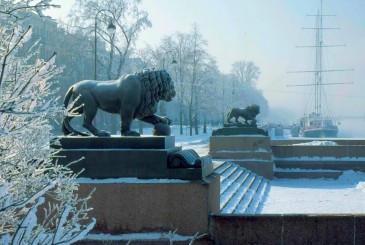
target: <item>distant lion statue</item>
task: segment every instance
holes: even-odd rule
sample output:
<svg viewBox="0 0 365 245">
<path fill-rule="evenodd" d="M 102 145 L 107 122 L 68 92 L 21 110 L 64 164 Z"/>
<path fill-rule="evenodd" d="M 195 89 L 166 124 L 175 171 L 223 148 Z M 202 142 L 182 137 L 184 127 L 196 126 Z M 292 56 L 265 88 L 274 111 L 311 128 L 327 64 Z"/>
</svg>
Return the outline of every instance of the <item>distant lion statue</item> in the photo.
<svg viewBox="0 0 365 245">
<path fill-rule="evenodd" d="M 120 115 L 121 121 L 121 135 L 126 136 L 139 136 L 139 132 L 131 131 L 130 127 L 133 119 L 137 119 L 154 125 L 159 124 L 170 124 L 171 120 L 166 117 L 162 117 L 155 115 L 159 100 L 171 101 L 176 94 L 171 76 L 163 69 L 145 69 L 134 74 L 127 75 L 116 80 L 104 81 L 87 80 L 81 81 L 71 86 L 65 95 L 64 104 L 69 113 L 64 118 L 62 124 L 62 130 L 65 135 L 89 135 L 78 131 L 73 128 L 70 123 L 71 119 L 79 115 L 83 114 L 83 127 L 96 136 L 111 136 L 105 131 L 97 129 L 92 122 L 97 113 L 98 109 L 111 113 Z M 73 103 L 67 108 L 72 97 Z"/>
<path fill-rule="evenodd" d="M 238 118 L 241 117 L 244 119 L 244 123 L 247 124 L 250 119 L 252 125 L 256 123 L 256 117 L 260 112 L 260 108 L 258 105 L 254 104 L 253 104 L 251 105 L 250 105 L 245 108 L 234 108 L 230 109 L 227 115 L 227 123 L 232 123 L 230 119 L 235 118 L 235 123 L 239 123 Z"/>
</svg>

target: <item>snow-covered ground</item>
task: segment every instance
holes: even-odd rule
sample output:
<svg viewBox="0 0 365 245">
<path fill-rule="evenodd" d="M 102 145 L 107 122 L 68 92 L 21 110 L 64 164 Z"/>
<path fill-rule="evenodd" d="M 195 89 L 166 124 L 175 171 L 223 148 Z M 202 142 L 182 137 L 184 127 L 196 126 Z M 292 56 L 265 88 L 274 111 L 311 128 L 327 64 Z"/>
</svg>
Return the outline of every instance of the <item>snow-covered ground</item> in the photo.
<svg viewBox="0 0 365 245">
<path fill-rule="evenodd" d="M 264 200 L 264 205 L 260 208 L 258 213 L 265 214 L 280 214 L 284 213 L 288 214 L 301 213 L 365 213 L 365 173 L 350 171 L 345 171 L 343 175 L 338 180 L 322 179 L 275 179 L 271 182 L 271 186 Z M 207 134 L 203 134 L 191 136 L 184 135 L 180 136 L 176 130 L 172 130 L 175 134 L 176 144 L 185 148 L 195 149 L 200 156 L 208 154 L 209 150 L 209 138 L 211 134 L 211 129 Z"/>
</svg>

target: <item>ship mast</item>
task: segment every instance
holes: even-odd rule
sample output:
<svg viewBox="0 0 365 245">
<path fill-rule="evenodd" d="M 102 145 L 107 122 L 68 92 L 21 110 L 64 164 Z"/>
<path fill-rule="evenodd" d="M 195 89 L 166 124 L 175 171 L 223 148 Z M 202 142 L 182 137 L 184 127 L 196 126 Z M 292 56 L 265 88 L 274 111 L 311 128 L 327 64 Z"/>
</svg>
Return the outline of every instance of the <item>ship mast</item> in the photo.
<svg viewBox="0 0 365 245">
<path fill-rule="evenodd" d="M 307 46 L 296 46 L 299 48 L 315 48 L 315 62 L 313 72 L 312 70 L 298 71 L 289 71 L 286 73 L 314 73 L 314 82 L 311 84 L 307 84 L 287 85 L 288 87 L 297 86 L 314 86 L 314 112 L 318 117 L 323 115 L 324 108 L 322 107 L 323 103 L 324 89 L 324 85 L 349 84 L 353 84 L 353 82 L 339 82 L 335 83 L 331 82 L 327 83 L 323 83 L 323 73 L 328 72 L 351 71 L 354 69 L 337 69 L 335 70 L 323 69 L 323 48 L 346 46 L 344 45 L 324 45 L 323 36 L 323 29 L 335 30 L 340 28 L 335 28 L 323 27 L 323 17 L 330 17 L 335 15 L 323 15 L 323 0 L 320 0 L 320 7 L 315 15 L 307 15 L 316 17 L 316 26 L 313 28 L 301 28 L 304 29 L 315 29 L 315 45 Z"/>
<path fill-rule="evenodd" d="M 322 0 L 321 1 L 320 10 L 316 13 L 318 13 L 316 19 L 316 54 L 315 71 L 315 113 L 318 115 L 322 115 L 322 62 L 322 54 L 323 36 L 323 32 L 322 28 L 323 28 L 322 6 Z"/>
</svg>

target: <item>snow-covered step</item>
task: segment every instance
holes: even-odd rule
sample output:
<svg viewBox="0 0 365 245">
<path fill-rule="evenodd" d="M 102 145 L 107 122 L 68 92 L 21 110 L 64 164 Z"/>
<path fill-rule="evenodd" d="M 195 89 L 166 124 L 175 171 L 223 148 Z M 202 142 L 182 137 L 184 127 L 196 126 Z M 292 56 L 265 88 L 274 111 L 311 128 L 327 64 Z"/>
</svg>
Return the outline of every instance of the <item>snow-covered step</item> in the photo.
<svg viewBox="0 0 365 245">
<path fill-rule="evenodd" d="M 338 170 L 324 169 L 309 169 L 289 168 L 276 168 L 274 172 L 274 176 L 277 178 L 284 178 L 297 179 L 301 178 L 312 179 L 319 178 L 332 179 L 336 179 L 343 174 L 343 171 Z"/>
<path fill-rule="evenodd" d="M 230 178 L 233 173 L 234 175 L 234 172 L 238 169 L 238 165 L 233 164 L 229 164 L 231 165 L 223 171 L 220 175 L 220 179 L 221 183 L 225 181 L 225 180 Z"/>
<path fill-rule="evenodd" d="M 262 203 L 263 199 L 268 191 L 270 183 L 268 179 L 263 178 L 258 189 L 257 190 L 250 204 L 246 210 L 245 211 L 246 214 L 255 214 L 259 208 L 260 204 Z"/>
<path fill-rule="evenodd" d="M 272 153 L 275 158 L 284 158 L 307 157 L 319 157 L 324 158 L 328 157 L 333 158 L 364 158 L 365 145 L 272 145 L 271 147 Z"/>
<path fill-rule="evenodd" d="M 251 172 L 247 178 L 240 182 L 236 182 L 229 187 L 226 192 L 221 195 L 221 200 L 220 205 L 221 209 L 221 213 L 233 213 L 237 206 L 241 202 L 244 197 L 246 192 L 248 191 L 255 180 L 255 179 L 257 175 Z"/>
<path fill-rule="evenodd" d="M 251 204 L 254 197 L 258 189 L 263 178 L 261 176 L 257 176 L 251 186 L 245 194 L 244 199 L 239 203 L 234 211 L 234 213 L 240 214 L 245 213 L 250 204 Z"/>
<path fill-rule="evenodd" d="M 214 173 L 222 175 L 223 172 L 230 167 L 231 167 L 232 163 L 226 161 L 226 162 L 223 163 L 218 167 L 214 170 Z"/>
<path fill-rule="evenodd" d="M 245 170 L 246 169 L 238 168 L 237 168 L 235 172 L 232 173 L 230 177 L 225 179 L 222 181 L 221 182 L 220 194 L 223 194 L 233 183 L 234 182 L 240 182 L 240 179 L 242 179 L 242 174 L 244 174 Z M 247 173 L 246 176 L 248 175 Z"/>
<path fill-rule="evenodd" d="M 303 144 L 296 144 L 292 141 L 290 146 L 283 142 L 282 143 L 286 145 L 279 145 L 275 143 L 271 146 L 273 156 L 273 160 L 277 168 L 304 169 L 309 170 L 306 172 L 296 171 L 292 171 L 291 178 L 336 178 L 340 175 L 341 171 L 348 170 L 361 171 L 365 171 L 365 146 L 362 141 L 340 140 L 338 138 L 338 142 L 328 141 L 314 141 Z M 281 172 L 275 172 L 275 177 L 286 178 L 289 174 L 281 170 Z M 310 171 L 316 169 L 322 169 L 322 172 Z M 337 170 L 338 172 L 332 172 L 328 170 Z"/>
<path fill-rule="evenodd" d="M 266 190 L 269 182 L 269 180 L 264 178 L 249 170 L 234 163 L 227 161 L 214 170 L 215 173 L 221 175 L 220 180 L 221 184 L 220 191 L 221 196 L 220 201 L 220 205 L 221 213 L 228 213 L 226 214 L 235 213 L 255 213 L 260 205 L 266 194 Z"/>
<path fill-rule="evenodd" d="M 218 151 L 214 152 L 213 157 L 215 159 L 252 159 L 267 160 L 271 160 L 272 158 L 272 153 L 269 151 L 246 151 L 240 150 L 242 151 L 237 150 L 235 151 L 221 150 L 223 151 Z"/>
<path fill-rule="evenodd" d="M 308 157 L 304 158 L 274 158 L 275 166 L 279 168 L 289 168 L 312 169 L 325 169 L 340 170 L 344 170 L 365 171 L 365 158 L 339 158 L 329 157 L 325 158 L 313 157 Z"/>
</svg>

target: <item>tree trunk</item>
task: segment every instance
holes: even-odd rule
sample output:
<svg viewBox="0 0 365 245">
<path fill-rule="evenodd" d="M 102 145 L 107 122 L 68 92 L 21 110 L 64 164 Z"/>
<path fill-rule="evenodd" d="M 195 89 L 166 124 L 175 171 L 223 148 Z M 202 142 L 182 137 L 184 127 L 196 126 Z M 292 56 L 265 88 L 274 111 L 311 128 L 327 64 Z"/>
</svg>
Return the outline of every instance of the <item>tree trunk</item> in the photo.
<svg viewBox="0 0 365 245">
<path fill-rule="evenodd" d="M 189 105 L 189 127 L 190 125 L 189 130 L 189 135 L 192 136 L 193 126 L 193 120 L 192 109 L 192 105 Z"/>
<path fill-rule="evenodd" d="M 207 132 L 207 124 L 206 115 L 204 115 L 204 119 L 203 132 L 205 135 Z"/>
<path fill-rule="evenodd" d="M 182 106 L 180 102 L 179 118 L 180 124 L 180 135 L 183 135 L 183 117 Z"/>
<path fill-rule="evenodd" d="M 113 63 L 114 52 L 114 48 L 113 41 L 114 37 L 112 37 L 111 44 L 111 49 L 109 55 L 109 62 L 107 70 L 107 79 L 110 80 L 112 79 L 112 75 L 111 75 Z"/>
<path fill-rule="evenodd" d="M 198 115 L 196 112 L 195 117 L 194 124 L 195 134 L 196 135 L 200 134 L 199 133 L 198 126 Z"/>
</svg>

